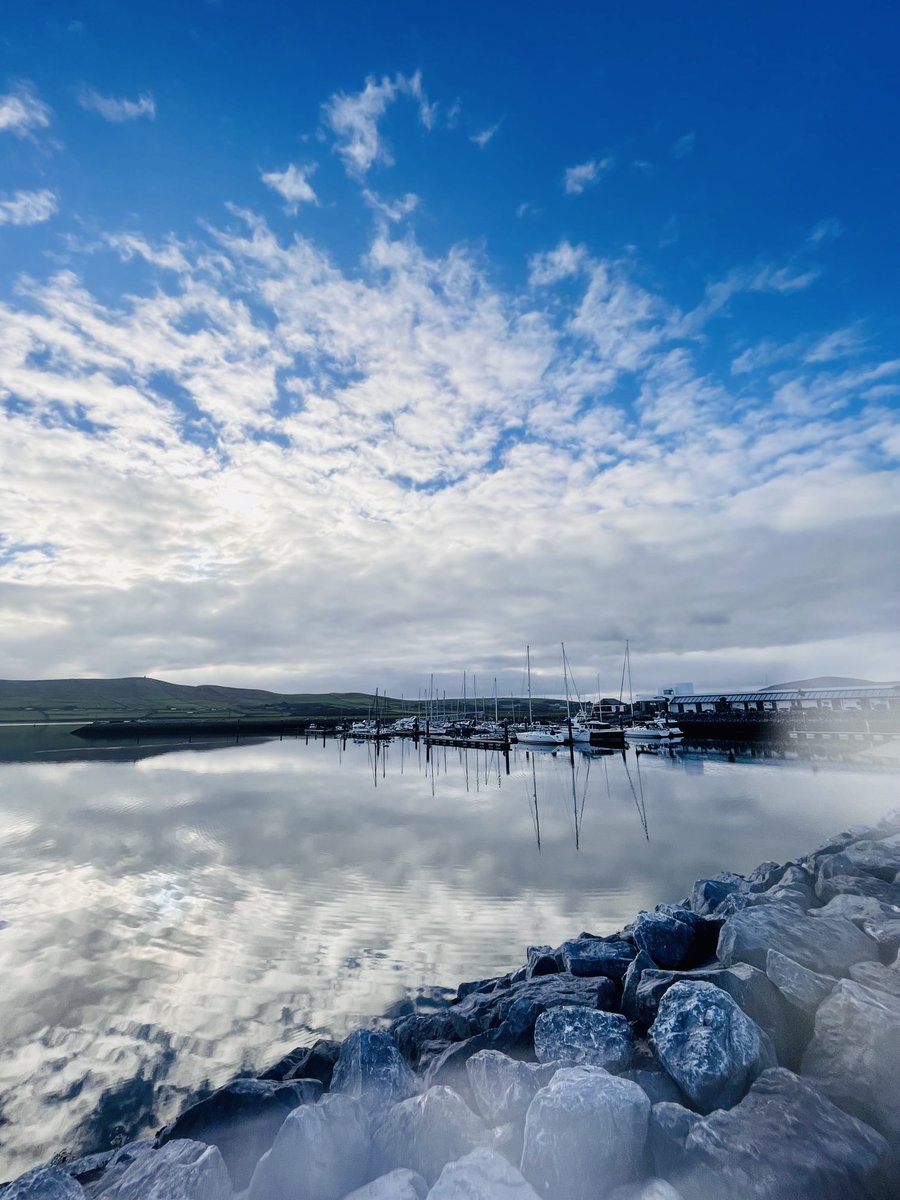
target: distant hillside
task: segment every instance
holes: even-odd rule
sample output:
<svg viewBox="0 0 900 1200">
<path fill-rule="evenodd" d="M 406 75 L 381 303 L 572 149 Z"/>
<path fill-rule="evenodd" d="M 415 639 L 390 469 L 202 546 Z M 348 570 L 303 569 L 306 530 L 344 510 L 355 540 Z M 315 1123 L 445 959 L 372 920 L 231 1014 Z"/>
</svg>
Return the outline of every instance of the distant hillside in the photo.
<svg viewBox="0 0 900 1200">
<path fill-rule="evenodd" d="M 257 689 L 247 689 L 210 685 L 187 686 L 147 677 L 113 679 L 0 680 L 0 722 L 80 721 L 98 718 L 140 717 L 153 718 L 194 716 L 198 717 L 277 716 L 333 719 L 366 717 L 373 711 L 375 696 L 363 693 L 283 694 Z M 411 704 L 395 698 L 378 697 L 381 715 L 394 717 L 410 710 Z M 560 702 L 534 700 L 536 716 L 559 712 Z M 522 716 L 525 701 L 500 700 L 500 716 L 509 716 L 514 703 Z"/>
<path fill-rule="evenodd" d="M 814 690 L 832 688 L 846 688 L 888 686 L 874 681 L 856 678 L 832 676 L 824 676 L 771 685 L 759 690 L 764 691 L 801 690 Z"/>
</svg>

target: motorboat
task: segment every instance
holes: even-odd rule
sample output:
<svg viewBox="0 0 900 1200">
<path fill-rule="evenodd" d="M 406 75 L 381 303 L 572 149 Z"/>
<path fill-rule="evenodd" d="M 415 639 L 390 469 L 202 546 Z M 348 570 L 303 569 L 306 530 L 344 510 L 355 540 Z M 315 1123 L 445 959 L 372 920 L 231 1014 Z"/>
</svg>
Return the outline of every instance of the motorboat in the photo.
<svg viewBox="0 0 900 1200">
<path fill-rule="evenodd" d="M 560 745 L 566 743 L 567 735 L 557 727 L 533 725 L 521 730 L 517 730 L 515 734 L 516 741 L 521 745 L 535 745 L 539 746 Z"/>
<path fill-rule="evenodd" d="M 634 726 L 624 729 L 624 735 L 627 741 L 632 742 L 650 741 L 655 742 L 672 742 L 683 738 L 683 732 L 675 725 L 669 725 L 663 715 L 659 715 L 647 724 Z"/>
</svg>

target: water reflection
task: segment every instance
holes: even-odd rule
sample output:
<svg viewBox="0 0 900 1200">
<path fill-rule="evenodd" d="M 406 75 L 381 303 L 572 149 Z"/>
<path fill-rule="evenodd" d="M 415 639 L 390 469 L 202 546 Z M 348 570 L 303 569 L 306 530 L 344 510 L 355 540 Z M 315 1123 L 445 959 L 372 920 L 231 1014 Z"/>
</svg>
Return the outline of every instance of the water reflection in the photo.
<svg viewBox="0 0 900 1200">
<path fill-rule="evenodd" d="M 512 751 L 508 765 L 498 752 L 421 745 L 285 741 L 69 748 L 62 731 L 38 731 L 30 748 L 20 729 L 12 739 L 0 731 L 0 1018 L 0 1178 L 8 1177 L 68 1145 L 89 1148 L 154 1128 L 172 1115 L 186 1095 L 244 1069 L 259 1069 L 294 1046 L 365 1022 L 416 991 L 498 972 L 522 962 L 527 943 L 557 942 L 584 928 L 606 933 L 629 921 L 639 908 L 682 897 L 695 877 L 729 866 L 740 870 L 802 852 L 837 826 L 876 818 L 895 801 L 896 774 L 848 762 L 811 764 L 682 748 L 669 754 Z"/>
</svg>

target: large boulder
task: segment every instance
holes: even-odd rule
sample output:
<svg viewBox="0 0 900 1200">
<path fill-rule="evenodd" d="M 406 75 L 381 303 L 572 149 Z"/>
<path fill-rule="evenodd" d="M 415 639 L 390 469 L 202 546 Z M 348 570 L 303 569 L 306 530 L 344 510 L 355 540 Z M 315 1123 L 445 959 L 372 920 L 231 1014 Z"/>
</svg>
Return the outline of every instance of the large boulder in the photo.
<svg viewBox="0 0 900 1200">
<path fill-rule="evenodd" d="M 318 1104 L 300 1106 L 287 1115 L 271 1149 L 260 1161 L 251 1180 L 247 1200 L 339 1200 L 367 1181 L 369 1152 L 368 1119 L 361 1104 L 347 1096 L 328 1094 Z"/>
<path fill-rule="evenodd" d="M 316 1103 L 323 1088 L 317 1080 L 282 1082 L 257 1079 L 239 1079 L 219 1089 L 204 1100 L 191 1106 L 157 1136 L 159 1146 L 177 1139 L 190 1139 L 219 1147 L 236 1191 L 246 1189 L 258 1161 L 270 1147 L 288 1112 L 303 1103 Z"/>
<path fill-rule="evenodd" d="M 448 1043 L 459 1040 L 456 1024 L 449 1013 L 444 1012 L 425 1014 L 416 1014 L 404 1016 L 394 1021 L 389 1028 L 390 1035 L 396 1043 L 402 1055 L 414 1068 L 418 1067 L 427 1048 L 437 1043 Z"/>
<path fill-rule="evenodd" d="M 814 1036 L 803 1059 L 802 1074 L 811 1078 L 832 1101 L 881 1131 L 896 1148 L 900 1148 L 900 999 L 885 991 L 868 988 L 850 980 L 842 980 L 816 1012 Z"/>
<path fill-rule="evenodd" d="M 689 901 L 689 908 L 698 915 L 713 915 L 718 912 L 728 899 L 733 895 L 749 891 L 749 885 L 741 876 L 730 873 L 724 873 L 712 878 L 699 880 L 694 883 Z"/>
<path fill-rule="evenodd" d="M 281 1081 L 288 1079 L 317 1079 L 326 1091 L 330 1086 L 333 1070 L 339 1056 L 340 1048 L 338 1043 L 329 1039 L 319 1039 L 310 1047 L 297 1047 L 260 1075 L 259 1079 Z"/>
<path fill-rule="evenodd" d="M 425 1200 L 428 1190 L 427 1184 L 421 1175 L 404 1168 L 398 1168 L 347 1195 L 343 1200 Z"/>
<path fill-rule="evenodd" d="M 511 1022 L 517 1034 L 527 1037 L 541 1012 L 563 1005 L 580 1005 L 609 1011 L 616 1007 L 616 988 L 609 978 L 597 977 L 578 977 L 569 971 L 533 978 L 495 992 L 474 992 L 448 1012 L 457 1036 L 465 1038 Z"/>
<path fill-rule="evenodd" d="M 489 1131 L 455 1091 L 447 1087 L 437 1086 L 393 1106 L 387 1113 L 373 1136 L 372 1165 L 380 1174 L 403 1166 L 422 1175 L 432 1186 L 446 1164 L 491 1141 Z"/>
<path fill-rule="evenodd" d="M 118 1184 L 134 1163 L 140 1158 L 157 1152 L 153 1141 L 146 1139 L 140 1139 L 121 1146 L 111 1155 L 99 1177 L 89 1181 L 84 1181 L 85 1194 L 92 1198 L 101 1196 L 108 1197 L 115 1197 Z"/>
<path fill-rule="evenodd" d="M 895 959 L 900 949 L 900 913 L 899 915 L 886 919 L 882 916 L 865 920 L 862 925 L 863 931 L 876 942 L 882 963 L 890 963 Z"/>
<path fill-rule="evenodd" d="M 228 1172 L 218 1148 L 195 1141 L 177 1140 L 168 1143 L 157 1150 L 142 1151 L 134 1156 L 120 1175 L 99 1181 L 100 1186 L 89 1194 L 109 1200 L 230 1200 L 233 1194 Z"/>
<path fill-rule="evenodd" d="M 351 1097 L 370 1110 L 380 1110 L 409 1097 L 418 1090 L 416 1079 L 394 1042 L 388 1034 L 380 1031 L 364 1029 L 351 1033 L 342 1045 L 332 1078 L 331 1091 Z"/>
<path fill-rule="evenodd" d="M 818 974 L 802 966 L 776 950 L 769 949 L 766 961 L 766 974 L 790 1004 L 806 1015 L 812 1016 L 821 1003 L 830 993 L 838 981 L 832 976 Z"/>
<path fill-rule="evenodd" d="M 855 964 L 850 969 L 850 978 L 855 982 L 864 986 L 887 992 L 896 997 L 900 998 L 900 972 L 894 967 L 886 966 L 882 963 L 872 963 Z"/>
<path fill-rule="evenodd" d="M 632 1064 L 634 1035 L 627 1019 L 620 1014 L 602 1012 L 578 1007 L 562 1007 L 549 1010 L 540 1016 L 535 1026 L 534 1039 L 535 1055 L 540 1063 L 556 1062 L 568 1067 L 582 1065 L 601 1067 L 613 1072 L 625 1070 Z"/>
<path fill-rule="evenodd" d="M 892 883 L 900 868 L 900 832 L 875 840 L 865 840 L 854 842 L 842 852 L 855 869 Z"/>
<path fill-rule="evenodd" d="M 623 1185 L 607 1195 L 606 1200 L 684 1200 L 681 1194 L 665 1180 L 658 1178 L 651 1178 L 638 1183 Z"/>
<path fill-rule="evenodd" d="M 727 919 L 720 934 L 717 952 L 719 960 L 726 966 L 736 961 L 746 962 L 764 971 L 769 950 L 774 949 L 813 971 L 838 977 L 845 976 L 851 963 L 877 959 L 877 949 L 871 939 L 844 917 L 807 917 L 792 906 L 774 903 L 744 909 Z"/>
<path fill-rule="evenodd" d="M 555 1063 L 535 1064 L 513 1059 L 499 1051 L 481 1050 L 467 1060 L 466 1067 L 470 1088 L 479 1112 L 490 1127 L 523 1120 L 529 1106 L 537 1091 L 548 1083 L 557 1068 Z"/>
<path fill-rule="evenodd" d="M 603 976 L 613 979 L 623 979 L 630 962 L 636 953 L 635 945 L 625 940 L 606 940 L 598 938 L 579 938 L 562 943 L 560 950 L 566 971 L 576 976 L 583 977 Z"/>
<path fill-rule="evenodd" d="M 686 921 L 668 913 L 658 912 L 642 912 L 635 923 L 633 933 L 635 945 L 659 967 L 664 969 L 680 967 L 690 956 L 694 939 L 694 930 Z"/>
<path fill-rule="evenodd" d="M 760 1029 L 725 992 L 711 984 L 678 982 L 667 991 L 660 1004 L 657 1018 L 650 1030 L 650 1041 L 662 1065 L 695 1107 L 704 1112 L 731 1106 L 739 1101 L 760 1070 L 773 1064 Z"/>
<path fill-rule="evenodd" d="M 638 990 L 644 971 L 660 971 L 657 965 L 646 951 L 640 950 L 636 956 L 629 965 L 623 980 L 623 988 L 620 1003 L 620 1010 L 629 1020 L 641 1024 L 641 1013 L 638 1001 Z M 652 1015 L 646 1025 L 652 1022 Z"/>
<path fill-rule="evenodd" d="M 534 1190 L 518 1170 L 501 1155 L 491 1149 L 483 1148 L 474 1151 L 459 1160 L 445 1166 L 436 1184 L 429 1193 L 429 1200 L 540 1200 Z"/>
<path fill-rule="evenodd" d="M 811 1085 L 783 1068 L 763 1071 L 739 1106 L 701 1117 L 671 1103 L 654 1107 L 649 1138 L 657 1172 L 669 1179 L 686 1200 L 843 1200 L 891 1194 L 884 1187 L 884 1174 L 890 1163 L 889 1149 L 883 1138 L 870 1127 L 841 1111 Z"/>
<path fill-rule="evenodd" d="M 882 917 L 889 919 L 900 918 L 900 907 L 890 905 L 872 897 L 844 892 L 836 895 L 821 907 L 809 909 L 809 915 L 813 917 L 831 916 L 842 916 L 860 926 L 867 920 Z"/>
<path fill-rule="evenodd" d="M 545 1200 L 595 1200 L 597 1195 L 638 1177 L 643 1159 L 651 1107 L 649 1099 L 638 1085 L 595 1067 L 577 1067 L 558 1070 L 548 1086 L 538 1091 L 527 1113 L 521 1169 L 522 1173 Z"/>
<path fill-rule="evenodd" d="M 683 1103 L 684 1097 L 677 1085 L 669 1074 L 662 1070 L 641 1067 L 628 1070 L 621 1073 L 621 1078 L 630 1080 L 638 1084 L 647 1095 L 652 1104 L 666 1102 Z"/>
<path fill-rule="evenodd" d="M 79 1183 L 61 1168 L 56 1166 L 44 1165 L 27 1172 L 5 1188 L 0 1187 L 0 1194 L 4 1200 L 83 1200 L 84 1193 Z"/>
</svg>

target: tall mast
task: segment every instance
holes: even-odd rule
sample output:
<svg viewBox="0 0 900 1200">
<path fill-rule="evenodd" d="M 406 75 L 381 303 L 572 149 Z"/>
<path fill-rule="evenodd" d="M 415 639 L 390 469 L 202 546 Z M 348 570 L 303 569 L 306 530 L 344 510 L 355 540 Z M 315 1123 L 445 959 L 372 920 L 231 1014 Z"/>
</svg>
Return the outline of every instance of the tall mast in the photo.
<svg viewBox="0 0 900 1200">
<path fill-rule="evenodd" d="M 494 677 L 494 697 L 495 719 L 495 724 L 499 723 L 498 712 L 498 704 L 497 681 L 496 677 Z"/>
<path fill-rule="evenodd" d="M 528 707 L 529 727 L 533 722 L 532 705 L 531 677 L 530 658 L 530 645 L 526 645 L 526 652 L 527 681 Z"/>
<path fill-rule="evenodd" d="M 564 643 L 561 643 L 562 657 L 564 676 L 564 682 L 566 698 L 567 721 L 570 721 L 570 699 L 568 681 L 568 670 L 566 657 Z"/>
</svg>

